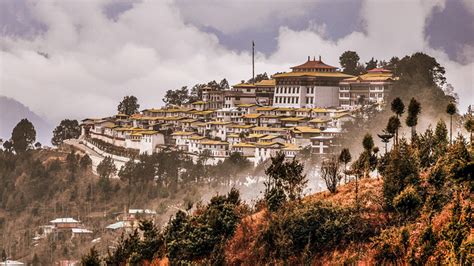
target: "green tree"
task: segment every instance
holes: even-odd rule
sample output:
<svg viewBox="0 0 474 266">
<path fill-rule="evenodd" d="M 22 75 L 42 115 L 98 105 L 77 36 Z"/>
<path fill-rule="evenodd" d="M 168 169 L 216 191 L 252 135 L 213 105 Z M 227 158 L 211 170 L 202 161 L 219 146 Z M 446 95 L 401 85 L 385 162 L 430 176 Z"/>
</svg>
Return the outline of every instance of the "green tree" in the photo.
<svg viewBox="0 0 474 266">
<path fill-rule="evenodd" d="M 20 154 L 26 152 L 36 140 L 36 132 L 34 127 L 32 123 L 27 119 L 22 119 L 13 129 L 11 138 L 12 146 L 16 153 Z"/>
<path fill-rule="evenodd" d="M 348 148 L 344 148 L 343 150 L 342 148 L 340 155 L 339 153 L 339 158 L 338 158 L 340 162 L 344 164 L 344 180 L 346 184 L 347 180 L 347 165 L 352 159 L 350 152 Z"/>
<path fill-rule="evenodd" d="M 73 120 L 65 119 L 60 122 L 60 124 L 54 129 L 53 133 L 53 137 L 51 141 L 52 145 L 58 146 L 62 144 L 64 140 L 71 139 L 76 139 L 80 136 L 81 132 L 81 129 L 77 120 Z"/>
<path fill-rule="evenodd" d="M 404 112 L 404 110 L 405 106 L 402 100 L 398 97 L 394 99 L 391 104 L 391 108 L 392 112 L 394 112 L 399 118 Z"/>
<path fill-rule="evenodd" d="M 265 197 L 271 210 L 276 210 L 285 202 L 287 198 L 290 200 L 295 200 L 300 199 L 303 190 L 307 183 L 306 175 L 303 175 L 304 166 L 300 162 L 295 159 L 289 161 L 285 161 L 285 154 L 280 152 L 276 156 L 271 158 L 271 165 L 265 170 L 265 174 L 269 177 L 265 184 L 266 187 L 265 192 Z"/>
<path fill-rule="evenodd" d="M 421 110 L 421 106 L 419 102 L 414 98 L 411 98 L 408 108 L 408 114 L 406 120 L 406 126 L 411 127 L 412 135 L 412 141 L 413 141 L 416 134 L 416 126 L 418 122 L 418 115 L 420 114 Z"/>
<path fill-rule="evenodd" d="M 378 60 L 376 60 L 372 57 L 370 61 L 366 62 L 366 70 L 370 70 L 376 68 L 377 66 Z"/>
<path fill-rule="evenodd" d="M 66 157 L 66 162 L 67 168 L 69 172 L 70 176 L 70 180 L 72 181 L 75 179 L 77 171 L 79 167 L 79 155 L 76 155 L 74 151 L 71 151 Z"/>
<path fill-rule="evenodd" d="M 372 136 L 370 134 L 366 134 L 363 139 L 363 142 L 362 142 L 364 150 L 369 151 L 371 151 L 374 147 L 374 142 Z"/>
<path fill-rule="evenodd" d="M 448 131 L 446 125 L 441 119 L 437 124 L 435 129 L 434 138 L 435 149 L 434 152 L 434 159 L 435 161 L 446 153 L 448 145 Z"/>
<path fill-rule="evenodd" d="M 351 75 L 359 75 L 360 73 L 357 68 L 360 58 L 356 52 L 354 51 L 346 51 L 339 57 L 339 61 L 344 73 Z"/>
<path fill-rule="evenodd" d="M 400 118 L 401 116 L 404 112 L 405 107 L 402 100 L 398 97 L 391 102 L 391 111 L 395 113 L 398 120 L 398 128 L 394 126 L 397 124 L 395 121 L 392 121 L 394 127 L 387 127 L 387 131 L 390 133 L 392 133 L 392 132 L 388 130 L 391 129 L 395 128 L 395 144 L 398 144 L 398 135 L 399 129 L 401 126 Z M 390 125 L 390 121 L 389 119 L 389 123 Z"/>
<path fill-rule="evenodd" d="M 469 116 L 464 123 L 464 127 L 470 134 L 470 142 L 472 146 L 473 144 L 473 139 L 472 137 L 474 129 L 474 118 L 473 120 L 472 116 Z"/>
<path fill-rule="evenodd" d="M 110 190 L 110 182 L 109 178 L 116 173 L 117 170 L 112 158 L 107 156 L 101 161 L 97 167 L 97 172 L 99 176 L 99 180 L 98 184 L 103 193 L 105 198 L 109 198 L 108 197 Z"/>
<path fill-rule="evenodd" d="M 430 56 L 423 53 L 418 52 L 410 56 L 406 56 L 399 61 L 396 68 L 394 74 L 400 78 L 401 84 L 412 83 L 419 84 L 420 87 L 427 86 L 441 86 L 445 84 L 446 80 L 444 76 L 445 70 L 436 60 L 436 59 Z"/>
<path fill-rule="evenodd" d="M 253 78 L 252 80 L 252 78 L 247 81 L 247 83 L 257 83 L 263 80 L 268 80 L 269 78 L 267 73 L 265 72 L 266 73 L 261 73 L 256 75 L 254 80 Z"/>
<path fill-rule="evenodd" d="M 117 108 L 118 112 L 122 114 L 131 115 L 139 112 L 140 105 L 138 103 L 138 99 L 134 96 L 125 96 L 121 102 L 119 104 Z"/>
<path fill-rule="evenodd" d="M 451 102 L 447 105 L 446 109 L 446 113 L 450 116 L 450 144 L 452 144 L 452 130 L 453 132 L 452 123 L 452 119 L 454 114 L 456 114 L 456 105 L 452 102 Z"/>
<path fill-rule="evenodd" d="M 94 248 L 96 247 L 92 247 L 89 252 L 89 253 L 82 257 L 81 261 L 81 265 L 86 266 L 100 266 L 101 264 L 101 259 L 100 259 L 98 251 Z"/>
<path fill-rule="evenodd" d="M 191 96 L 190 98 L 189 92 L 186 86 L 184 86 L 180 89 L 174 90 L 169 90 L 167 91 L 163 100 L 166 104 L 167 105 L 172 105 L 181 106 L 190 102 Z"/>
<path fill-rule="evenodd" d="M 80 159 L 79 164 L 80 168 L 84 170 L 91 166 L 92 164 L 92 159 L 90 158 L 88 154 L 86 154 Z"/>
<path fill-rule="evenodd" d="M 385 201 L 385 207 L 389 210 L 393 210 L 393 201 L 395 197 L 409 185 L 418 186 L 419 180 L 419 171 L 417 161 L 414 157 L 413 151 L 403 138 L 399 145 L 394 147 L 389 154 L 388 161 L 382 172 L 384 182 L 383 185 L 383 193 Z"/>
</svg>

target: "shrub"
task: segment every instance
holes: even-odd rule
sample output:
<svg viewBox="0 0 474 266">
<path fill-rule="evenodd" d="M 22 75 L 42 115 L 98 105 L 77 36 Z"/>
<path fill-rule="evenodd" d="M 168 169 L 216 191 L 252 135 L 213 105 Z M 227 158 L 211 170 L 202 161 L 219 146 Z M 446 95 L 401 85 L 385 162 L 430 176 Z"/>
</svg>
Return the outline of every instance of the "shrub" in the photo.
<svg viewBox="0 0 474 266">
<path fill-rule="evenodd" d="M 409 216 L 416 216 L 417 213 L 422 204 L 422 200 L 416 189 L 411 185 L 403 190 L 400 194 L 395 197 L 393 201 L 393 205 L 398 212 L 402 214 L 405 218 L 409 218 Z"/>
</svg>

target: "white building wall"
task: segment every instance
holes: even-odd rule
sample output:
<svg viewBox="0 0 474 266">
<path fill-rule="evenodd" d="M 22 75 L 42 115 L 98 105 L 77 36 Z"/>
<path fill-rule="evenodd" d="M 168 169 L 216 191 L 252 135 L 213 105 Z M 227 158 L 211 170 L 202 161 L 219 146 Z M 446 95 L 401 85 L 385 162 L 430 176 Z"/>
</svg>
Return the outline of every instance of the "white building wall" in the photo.
<svg viewBox="0 0 474 266">
<path fill-rule="evenodd" d="M 314 107 L 334 107 L 339 106 L 339 87 L 321 86 L 316 86 L 315 89 L 314 103 Z"/>
</svg>

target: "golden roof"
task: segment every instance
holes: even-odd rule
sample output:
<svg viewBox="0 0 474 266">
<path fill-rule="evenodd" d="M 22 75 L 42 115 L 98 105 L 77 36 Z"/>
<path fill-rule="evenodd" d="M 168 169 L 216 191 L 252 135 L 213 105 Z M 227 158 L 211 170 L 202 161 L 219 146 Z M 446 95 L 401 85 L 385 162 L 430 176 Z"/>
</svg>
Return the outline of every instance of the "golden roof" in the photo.
<svg viewBox="0 0 474 266">
<path fill-rule="evenodd" d="M 295 122 L 307 120 L 306 119 L 305 117 L 287 117 L 285 118 L 281 118 L 280 121 Z"/>
<path fill-rule="evenodd" d="M 232 124 L 232 122 L 218 121 L 209 121 L 211 122 L 207 122 L 206 124 L 211 125 L 225 125 Z"/>
<path fill-rule="evenodd" d="M 255 147 L 255 145 L 251 143 L 247 143 L 242 142 L 232 145 L 232 147 L 238 147 L 247 148 L 245 147 L 251 148 Z"/>
<path fill-rule="evenodd" d="M 380 81 L 384 81 L 393 80 L 394 78 L 393 74 L 390 72 L 371 72 L 358 76 L 345 79 L 341 82 L 346 82 L 350 83 L 355 82 L 361 82 Z"/>
<path fill-rule="evenodd" d="M 229 128 L 238 128 L 245 129 L 249 129 L 255 127 L 252 125 L 239 125 L 235 124 L 237 125 L 230 125 Z"/>
<path fill-rule="evenodd" d="M 271 111 L 277 109 L 277 107 L 273 107 L 270 106 L 266 107 L 260 107 L 256 108 L 256 111 Z"/>
<path fill-rule="evenodd" d="M 339 72 L 313 72 L 299 71 L 297 72 L 290 72 L 277 74 L 273 75 L 273 78 L 297 77 L 320 77 L 339 78 L 350 78 L 354 76 L 346 74 Z"/>
<path fill-rule="evenodd" d="M 249 118 L 251 119 L 260 117 L 262 114 L 256 113 L 252 113 L 250 114 L 245 114 L 241 117 L 245 118 Z"/>
<path fill-rule="evenodd" d="M 209 110 L 205 111 L 198 111 L 193 114 L 200 115 L 208 115 L 213 113 L 215 111 Z"/>
<path fill-rule="evenodd" d="M 270 79 L 268 80 L 263 80 L 254 84 L 256 85 L 254 86 L 259 87 L 263 87 L 267 86 L 270 87 L 274 87 L 276 84 L 276 80 L 274 79 Z"/>
<path fill-rule="evenodd" d="M 205 140 L 201 141 L 201 144 L 204 145 L 227 145 L 230 143 L 226 142 L 213 140 Z"/>
<path fill-rule="evenodd" d="M 193 140 L 202 140 L 206 138 L 203 136 L 195 135 L 193 136 L 192 136 L 188 139 Z"/>
<path fill-rule="evenodd" d="M 248 107 L 252 107 L 257 105 L 255 104 L 240 104 L 236 106 L 239 107 L 244 107 L 242 108 Z"/>
<path fill-rule="evenodd" d="M 261 138 L 267 136 L 266 134 L 262 134 L 252 133 L 254 134 L 250 134 L 246 137 L 249 138 Z"/>
<path fill-rule="evenodd" d="M 171 134 L 173 136 L 187 136 L 197 134 L 194 132 L 178 131 Z"/>
<path fill-rule="evenodd" d="M 275 110 L 280 111 L 294 111 L 295 109 L 294 108 L 284 107 L 280 107 Z"/>
<path fill-rule="evenodd" d="M 330 119 L 323 119 L 319 118 L 315 118 L 311 120 L 310 119 L 309 123 L 325 123 L 330 121 Z"/>
<path fill-rule="evenodd" d="M 321 131 L 322 130 L 310 127 L 298 126 L 299 127 L 295 127 L 294 126 L 293 131 L 298 131 L 302 133 L 320 133 Z"/>
</svg>

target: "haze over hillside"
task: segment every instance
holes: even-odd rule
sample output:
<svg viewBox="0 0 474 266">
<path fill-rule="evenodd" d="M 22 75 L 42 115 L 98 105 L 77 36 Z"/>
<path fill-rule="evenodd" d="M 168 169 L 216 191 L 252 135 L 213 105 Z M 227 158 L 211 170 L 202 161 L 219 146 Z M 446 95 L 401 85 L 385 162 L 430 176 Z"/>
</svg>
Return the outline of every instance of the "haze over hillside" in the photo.
<svg viewBox="0 0 474 266">
<path fill-rule="evenodd" d="M 21 119 L 26 118 L 32 122 L 35 128 L 37 135 L 37 140 L 41 143 L 46 145 L 50 145 L 51 136 L 53 127 L 49 122 L 29 109 L 28 107 L 14 99 L 4 96 L 0 96 L 0 137 L 4 140 L 10 139 L 12 130 L 15 126 Z"/>
</svg>

